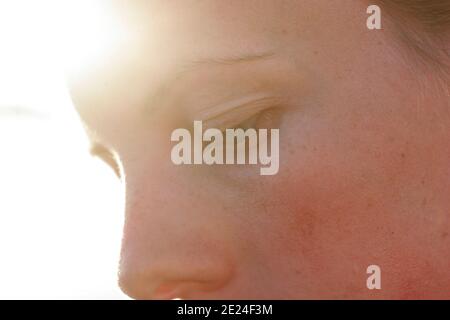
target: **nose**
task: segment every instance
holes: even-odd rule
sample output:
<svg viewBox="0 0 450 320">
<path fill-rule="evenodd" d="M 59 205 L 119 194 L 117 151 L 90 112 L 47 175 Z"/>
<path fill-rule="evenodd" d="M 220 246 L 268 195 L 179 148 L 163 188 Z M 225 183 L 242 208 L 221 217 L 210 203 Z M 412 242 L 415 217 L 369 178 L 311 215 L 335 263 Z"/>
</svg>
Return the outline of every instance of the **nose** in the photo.
<svg viewBox="0 0 450 320">
<path fill-rule="evenodd" d="M 127 182 L 126 217 L 125 221 L 119 275 L 119 285 L 126 294 L 135 299 L 171 299 L 175 298 L 192 299 L 203 297 L 218 297 L 218 292 L 226 286 L 233 276 L 234 270 L 234 260 L 232 254 L 232 240 L 218 214 L 211 213 L 205 200 L 198 199 L 199 196 L 181 189 L 188 187 L 175 186 L 159 188 L 146 182 L 150 179 L 141 179 L 145 182 L 133 181 L 131 177 Z"/>
</svg>

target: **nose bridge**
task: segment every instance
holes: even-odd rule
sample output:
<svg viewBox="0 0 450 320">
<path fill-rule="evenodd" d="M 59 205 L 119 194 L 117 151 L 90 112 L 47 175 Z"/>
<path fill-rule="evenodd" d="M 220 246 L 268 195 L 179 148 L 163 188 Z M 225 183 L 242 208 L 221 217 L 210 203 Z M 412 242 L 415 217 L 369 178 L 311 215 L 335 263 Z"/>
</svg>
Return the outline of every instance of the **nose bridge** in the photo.
<svg viewBox="0 0 450 320">
<path fill-rule="evenodd" d="M 155 298 L 159 289 L 168 285 L 174 291 L 185 291 L 194 288 L 198 290 L 214 290 L 224 285 L 232 277 L 234 266 L 230 234 L 218 218 L 220 214 L 209 211 L 214 209 L 206 204 L 180 183 L 169 184 L 162 178 L 163 172 L 159 170 L 159 178 L 154 175 L 150 179 L 141 178 L 137 181 L 127 179 L 126 218 L 124 228 L 120 268 L 120 283 L 123 290 L 132 297 L 141 298 Z"/>
</svg>

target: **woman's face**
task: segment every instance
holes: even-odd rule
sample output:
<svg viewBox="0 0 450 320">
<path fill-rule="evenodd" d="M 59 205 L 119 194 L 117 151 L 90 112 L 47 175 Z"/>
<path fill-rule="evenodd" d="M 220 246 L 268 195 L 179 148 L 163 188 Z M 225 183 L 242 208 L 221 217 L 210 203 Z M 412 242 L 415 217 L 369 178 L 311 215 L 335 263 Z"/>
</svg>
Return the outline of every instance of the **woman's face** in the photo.
<svg viewBox="0 0 450 320">
<path fill-rule="evenodd" d="M 368 3 L 364 1 L 281 1 L 277 0 L 231 1 L 162 1 L 140 1 L 116 8 L 132 36 L 115 53 L 86 72 L 72 76 L 70 82 L 74 101 L 82 118 L 95 140 L 114 152 L 119 160 L 126 189 L 126 215 L 120 269 L 120 284 L 125 292 L 134 298 L 273 298 L 392 298 L 449 297 L 450 277 L 449 197 L 450 183 L 450 126 L 447 100 L 440 97 L 431 72 L 419 71 L 414 59 L 394 35 L 393 27 L 383 13 L 383 30 L 368 30 L 366 24 Z M 264 105 L 262 114 L 247 110 L 248 104 L 237 105 L 220 115 L 233 128 L 250 121 L 252 127 L 277 128 L 280 133 L 279 173 L 263 177 L 255 165 L 175 165 L 171 160 L 171 132 L 178 128 L 190 129 L 203 112 L 261 94 L 275 98 L 278 103 Z M 367 290 L 368 265 L 381 266 L 382 290 Z"/>
</svg>

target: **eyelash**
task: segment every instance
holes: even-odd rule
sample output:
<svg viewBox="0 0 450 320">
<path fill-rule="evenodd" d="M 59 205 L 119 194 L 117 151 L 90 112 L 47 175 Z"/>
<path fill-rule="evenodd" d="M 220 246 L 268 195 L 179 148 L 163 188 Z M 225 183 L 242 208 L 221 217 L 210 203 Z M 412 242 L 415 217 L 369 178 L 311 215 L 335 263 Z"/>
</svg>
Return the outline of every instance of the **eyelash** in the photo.
<svg viewBox="0 0 450 320">
<path fill-rule="evenodd" d="M 276 127 L 278 124 L 279 112 L 277 107 L 269 107 L 254 114 L 239 122 L 235 121 L 234 123 L 230 121 L 230 122 L 222 124 L 218 127 L 223 133 L 227 129 L 241 129 L 245 130 L 250 129 L 270 129 Z M 213 127 L 211 126 L 205 125 L 208 127 Z"/>
<path fill-rule="evenodd" d="M 280 97 L 257 94 L 227 102 L 210 109 L 208 108 L 203 110 L 196 116 L 197 120 L 203 120 L 204 126 L 206 128 L 215 128 L 221 130 L 243 127 L 256 129 L 261 128 L 265 128 L 269 129 L 277 124 L 275 120 L 275 115 L 282 104 Z M 259 125 L 261 119 L 266 121 Z"/>
<path fill-rule="evenodd" d="M 269 129 L 271 128 L 276 124 L 274 123 L 276 112 L 273 108 L 269 108 L 259 112 L 245 120 L 241 122 L 237 125 L 237 128 L 247 129 L 251 128 L 256 129 Z"/>
<path fill-rule="evenodd" d="M 279 107 L 270 107 L 259 111 L 242 121 L 238 123 L 234 124 L 231 122 L 227 125 L 223 124 L 219 126 L 214 127 L 207 124 L 205 130 L 208 128 L 215 128 L 220 130 L 225 137 L 227 129 L 242 129 L 245 131 L 249 129 L 253 129 L 257 130 L 262 129 L 271 129 L 277 127 L 279 123 Z M 204 142 L 203 148 L 208 144 L 208 142 Z M 242 141 L 236 141 L 237 144 L 244 142 Z"/>
</svg>

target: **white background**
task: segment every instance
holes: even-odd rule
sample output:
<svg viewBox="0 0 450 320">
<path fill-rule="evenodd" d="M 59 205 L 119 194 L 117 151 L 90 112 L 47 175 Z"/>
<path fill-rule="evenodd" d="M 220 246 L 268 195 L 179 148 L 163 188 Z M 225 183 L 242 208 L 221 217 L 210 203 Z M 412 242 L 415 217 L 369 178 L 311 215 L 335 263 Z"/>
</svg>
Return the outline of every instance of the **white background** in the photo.
<svg viewBox="0 0 450 320">
<path fill-rule="evenodd" d="M 70 20 L 58 11 L 54 1 L 0 0 L 0 299 L 126 299 L 117 286 L 117 272 L 123 217 L 123 191 L 121 185 L 109 168 L 99 160 L 91 157 L 88 151 L 88 143 L 65 86 L 61 63 L 68 57 L 61 57 L 58 49 L 63 44 L 56 40 L 54 31 L 64 32 L 60 37 L 68 36 L 70 28 L 60 29 L 57 20 Z M 91 15 L 94 10 L 87 10 L 87 1 L 79 0 L 79 13 Z M 87 41 L 87 34 L 96 34 L 87 26 L 84 18 L 85 34 L 79 34 L 75 36 Z M 74 15 L 78 12 L 72 8 L 70 17 L 75 24 L 80 21 Z M 72 26 L 72 30 L 83 32 L 83 28 Z M 60 4 L 72 0 L 60 0 Z"/>
</svg>

